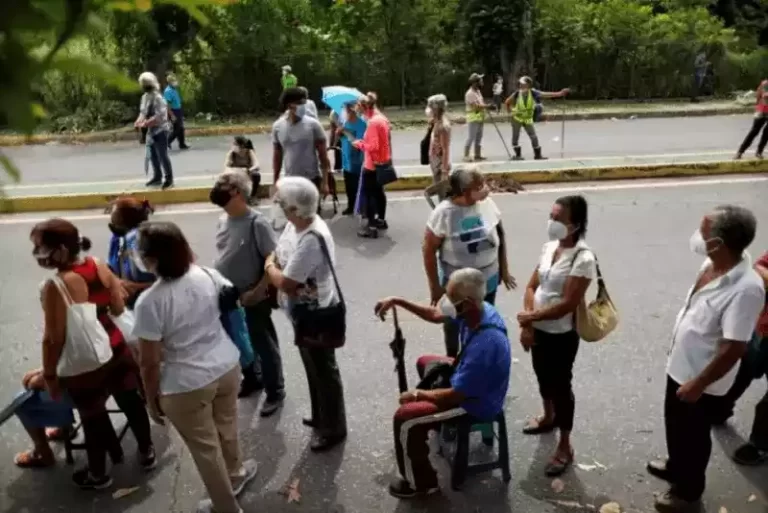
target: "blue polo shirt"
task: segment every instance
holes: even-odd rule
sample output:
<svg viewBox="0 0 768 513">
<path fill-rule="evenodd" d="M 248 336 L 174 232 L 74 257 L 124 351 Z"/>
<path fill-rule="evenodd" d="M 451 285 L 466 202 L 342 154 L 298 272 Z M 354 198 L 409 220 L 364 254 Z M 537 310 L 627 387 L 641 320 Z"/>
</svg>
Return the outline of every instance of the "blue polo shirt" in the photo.
<svg viewBox="0 0 768 513">
<path fill-rule="evenodd" d="M 163 96 L 165 100 L 169 107 L 173 110 L 179 110 L 182 106 L 182 102 L 180 94 L 177 89 L 169 85 L 165 88 Z"/>
<path fill-rule="evenodd" d="M 469 340 L 472 333 L 463 320 L 457 320 L 463 352 L 460 362 L 451 379 L 452 388 L 468 398 L 460 406 L 475 418 L 482 420 L 491 420 L 503 409 L 505 397 L 508 391 L 511 363 L 511 350 L 503 319 L 492 305 L 485 303 L 483 315 L 480 325 L 485 327 L 478 331 L 473 338 Z"/>
<path fill-rule="evenodd" d="M 354 148 L 348 137 L 342 135 L 341 139 L 342 161 L 342 171 L 354 174 L 360 174 L 363 164 L 363 152 Z M 366 122 L 359 117 L 353 122 L 348 120 L 344 123 L 343 128 L 353 133 L 356 139 L 363 140 L 367 126 Z"/>
</svg>

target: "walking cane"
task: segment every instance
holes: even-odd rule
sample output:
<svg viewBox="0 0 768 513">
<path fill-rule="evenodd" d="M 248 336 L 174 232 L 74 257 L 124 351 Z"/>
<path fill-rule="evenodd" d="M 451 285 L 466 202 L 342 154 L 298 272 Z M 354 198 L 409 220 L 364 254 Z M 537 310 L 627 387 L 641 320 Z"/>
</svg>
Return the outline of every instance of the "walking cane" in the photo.
<svg viewBox="0 0 768 513">
<path fill-rule="evenodd" d="M 396 364 L 395 368 L 398 378 L 398 384 L 400 393 L 406 392 L 408 388 L 406 371 L 404 361 L 406 341 L 403 336 L 402 331 L 399 325 L 397 313 L 397 309 L 393 307 L 393 315 L 395 331 L 395 335 L 390 345 Z"/>
<path fill-rule="evenodd" d="M 486 111 L 487 114 L 490 120 L 497 132 L 502 142 L 510 160 L 513 160 L 513 157 L 500 130 L 495 121 L 493 116 L 491 115 L 489 111 Z"/>
</svg>

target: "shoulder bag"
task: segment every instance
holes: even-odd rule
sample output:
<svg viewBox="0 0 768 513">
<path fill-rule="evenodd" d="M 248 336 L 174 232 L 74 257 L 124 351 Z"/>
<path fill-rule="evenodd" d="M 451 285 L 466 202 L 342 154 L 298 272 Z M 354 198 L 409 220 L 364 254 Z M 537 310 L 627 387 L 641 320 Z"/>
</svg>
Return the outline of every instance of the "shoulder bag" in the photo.
<svg viewBox="0 0 768 513">
<path fill-rule="evenodd" d="M 602 340 L 614 330 L 618 324 L 619 320 L 618 312 L 607 291 L 597 258 L 595 255 L 598 291 L 595 299 L 587 305 L 585 298 L 578 307 L 575 316 L 576 329 L 580 338 L 587 342 L 596 342 Z M 586 250 L 580 249 L 574 255 L 571 266 L 572 268 L 579 253 Z"/>
<path fill-rule="evenodd" d="M 319 349 L 336 349 L 344 346 L 346 334 L 346 306 L 333 263 L 324 237 L 315 231 L 311 231 L 306 235 L 316 237 L 319 242 L 323 255 L 330 268 L 338 297 L 338 303 L 325 307 L 316 307 L 305 304 L 297 304 L 292 307 L 290 316 L 294 327 L 296 345 L 300 347 Z"/>
<path fill-rule="evenodd" d="M 69 377 L 84 374 L 95 370 L 109 362 L 113 355 L 109 336 L 98 318 L 97 305 L 89 302 L 75 303 L 60 276 L 54 276 L 53 281 L 66 305 L 66 339 L 57 366 L 57 374 L 61 377 Z"/>
<path fill-rule="evenodd" d="M 434 127 L 434 124 L 430 124 L 427 131 L 425 136 L 422 140 L 420 144 L 420 161 L 421 165 L 430 165 L 430 156 L 429 152 L 431 143 L 431 139 Z"/>
</svg>

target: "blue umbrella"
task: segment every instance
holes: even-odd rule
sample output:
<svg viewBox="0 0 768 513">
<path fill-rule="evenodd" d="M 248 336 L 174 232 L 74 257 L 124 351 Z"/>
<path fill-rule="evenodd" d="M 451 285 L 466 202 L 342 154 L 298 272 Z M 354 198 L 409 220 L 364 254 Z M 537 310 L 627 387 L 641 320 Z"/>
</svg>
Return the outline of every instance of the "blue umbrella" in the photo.
<svg viewBox="0 0 768 513">
<path fill-rule="evenodd" d="M 356 102 L 363 94 L 357 89 L 344 86 L 327 86 L 322 88 L 323 95 L 321 100 L 339 116 L 343 115 L 345 105 Z"/>
</svg>

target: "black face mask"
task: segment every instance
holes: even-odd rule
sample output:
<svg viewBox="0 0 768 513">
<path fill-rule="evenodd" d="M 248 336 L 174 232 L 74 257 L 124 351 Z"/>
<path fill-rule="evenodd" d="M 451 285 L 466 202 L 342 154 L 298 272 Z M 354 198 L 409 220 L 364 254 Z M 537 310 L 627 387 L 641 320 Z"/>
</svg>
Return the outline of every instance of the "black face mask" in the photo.
<svg viewBox="0 0 768 513">
<path fill-rule="evenodd" d="M 122 237 L 126 235 L 129 230 L 123 227 L 117 226 L 112 223 L 109 223 L 108 226 L 110 230 L 115 236 Z"/>
<path fill-rule="evenodd" d="M 143 85 L 143 90 L 148 93 L 149 93 L 154 91 L 154 86 L 150 85 L 145 85 L 144 87 Z"/>
<path fill-rule="evenodd" d="M 218 186 L 214 186 L 209 195 L 209 199 L 213 204 L 223 208 L 231 201 L 232 197 L 229 190 L 226 190 Z"/>
</svg>

